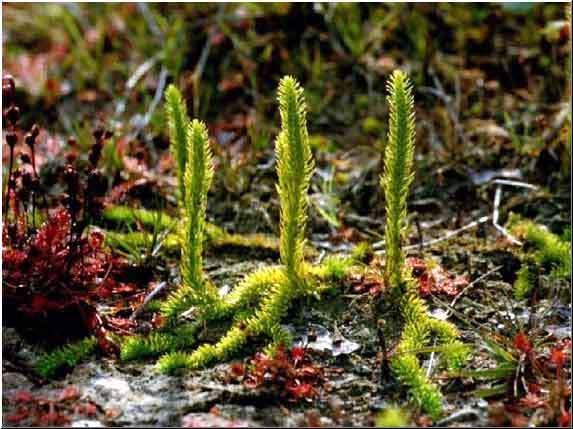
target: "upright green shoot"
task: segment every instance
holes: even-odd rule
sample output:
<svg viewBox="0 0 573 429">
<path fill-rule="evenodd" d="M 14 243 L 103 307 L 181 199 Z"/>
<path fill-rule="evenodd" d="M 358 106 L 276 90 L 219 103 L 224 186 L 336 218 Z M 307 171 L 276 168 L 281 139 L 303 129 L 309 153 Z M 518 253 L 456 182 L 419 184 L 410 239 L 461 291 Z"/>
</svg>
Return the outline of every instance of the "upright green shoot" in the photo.
<svg viewBox="0 0 573 429">
<path fill-rule="evenodd" d="M 182 286 L 167 299 L 162 306 L 162 312 L 170 321 L 192 305 L 203 305 L 212 304 L 218 297 L 217 292 L 213 286 L 204 278 L 202 256 L 205 226 L 207 195 L 213 176 L 212 154 L 206 127 L 203 123 L 197 120 L 190 122 L 187 118 L 184 102 L 176 88 L 171 85 L 166 93 L 168 119 L 171 136 L 171 141 L 178 167 L 178 177 L 180 181 L 183 198 L 181 205 L 183 209 L 184 225 L 181 237 L 181 268 Z"/>
<path fill-rule="evenodd" d="M 184 181 L 185 198 L 184 203 L 185 212 L 184 241 L 182 248 L 182 280 L 186 284 L 199 289 L 204 283 L 202 264 L 203 238 L 205 227 L 207 196 L 213 177 L 213 171 L 212 156 L 206 126 L 198 120 L 193 120 L 190 126 L 189 139 L 187 150 L 188 163 L 185 168 Z"/>
<path fill-rule="evenodd" d="M 185 186 L 184 182 L 185 168 L 187 160 L 187 143 L 189 140 L 189 134 L 190 128 L 186 105 L 179 90 L 174 85 L 170 85 L 165 92 L 166 110 L 169 134 L 170 138 L 170 148 L 176 164 L 176 169 L 180 202 L 185 198 Z"/>
<path fill-rule="evenodd" d="M 451 369 L 462 367 L 468 355 L 468 349 L 457 340 L 458 330 L 448 322 L 428 317 L 428 307 L 418 295 L 418 288 L 405 265 L 405 255 L 402 248 L 402 236 L 404 232 L 407 213 L 406 204 L 409 188 L 413 179 L 413 169 L 415 134 L 415 121 L 412 91 L 407 75 L 400 71 L 394 71 L 388 83 L 388 100 L 390 109 L 389 130 L 384 161 L 384 174 L 380 181 L 385 194 L 386 204 L 386 225 L 385 229 L 386 253 L 385 282 L 390 287 L 393 298 L 399 306 L 404 322 L 404 328 L 391 363 L 391 368 L 397 380 L 407 387 L 413 401 L 425 412 L 434 418 L 439 417 L 442 411 L 442 397 L 437 386 L 428 379 L 426 372 L 420 365 L 417 353 L 431 342 L 433 337 L 444 345 L 443 358 L 445 365 Z"/>
<path fill-rule="evenodd" d="M 412 169 L 414 156 L 415 130 L 414 102 L 409 81 L 407 75 L 401 71 L 395 71 L 387 84 L 389 109 L 389 129 L 384 158 L 384 173 L 380 180 L 384 192 L 386 203 L 386 224 L 385 228 L 386 254 L 385 280 L 387 284 L 394 288 L 403 286 L 403 274 L 404 258 L 401 245 L 401 237 L 405 228 L 406 214 L 406 202 L 410 185 L 413 179 Z"/>
<path fill-rule="evenodd" d="M 306 122 L 306 105 L 302 89 L 296 79 L 286 75 L 280 82 L 278 90 L 279 107 L 282 124 L 282 129 L 276 141 L 276 148 L 278 183 L 277 187 L 280 200 L 280 248 L 281 262 L 285 265 L 289 279 L 300 286 L 304 276 L 303 251 L 305 239 L 304 237 L 307 218 L 308 198 L 308 189 L 314 168 L 314 164 L 309 144 Z"/>
</svg>

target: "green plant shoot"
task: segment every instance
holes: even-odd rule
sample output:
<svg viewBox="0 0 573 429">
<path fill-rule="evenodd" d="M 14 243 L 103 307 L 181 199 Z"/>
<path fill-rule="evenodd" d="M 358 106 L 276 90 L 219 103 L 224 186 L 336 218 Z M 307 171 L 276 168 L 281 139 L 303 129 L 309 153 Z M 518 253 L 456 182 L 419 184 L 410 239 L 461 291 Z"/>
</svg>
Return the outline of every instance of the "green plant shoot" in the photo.
<svg viewBox="0 0 573 429">
<path fill-rule="evenodd" d="M 287 76 L 279 82 L 278 95 L 279 107 L 282 125 L 282 129 L 276 141 L 276 148 L 278 183 L 277 187 L 280 200 L 280 248 L 281 262 L 285 265 L 289 279 L 299 286 L 304 278 L 304 266 L 303 261 L 308 202 L 308 189 L 314 168 L 314 164 L 310 148 L 306 123 L 306 104 L 304 99 L 303 90 L 294 78 Z"/>
<path fill-rule="evenodd" d="M 401 237 L 405 228 L 406 216 L 406 204 L 409 188 L 413 179 L 412 169 L 413 165 L 415 138 L 415 127 L 414 102 L 410 85 L 407 75 L 401 71 L 395 71 L 387 84 L 389 109 L 389 129 L 384 158 L 384 172 L 380 180 L 384 192 L 386 203 L 386 224 L 385 228 L 386 254 L 385 280 L 387 285 L 402 288 L 404 257 L 401 246 Z"/>
</svg>

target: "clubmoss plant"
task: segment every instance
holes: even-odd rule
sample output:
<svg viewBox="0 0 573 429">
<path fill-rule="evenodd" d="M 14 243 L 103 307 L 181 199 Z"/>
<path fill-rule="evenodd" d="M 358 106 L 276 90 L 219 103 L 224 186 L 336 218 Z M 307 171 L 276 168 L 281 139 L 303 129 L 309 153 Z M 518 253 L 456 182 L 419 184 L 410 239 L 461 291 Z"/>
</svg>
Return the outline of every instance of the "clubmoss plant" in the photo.
<svg viewBox="0 0 573 429">
<path fill-rule="evenodd" d="M 282 124 L 282 129 L 276 141 L 276 149 L 278 184 L 277 188 L 280 201 L 280 249 L 281 261 L 285 267 L 292 285 L 302 287 L 304 276 L 303 249 L 305 240 L 304 236 L 307 218 L 308 196 L 308 190 L 314 166 L 310 149 L 306 124 L 306 105 L 302 89 L 299 84 L 294 78 L 287 76 L 281 80 L 278 91 L 279 108 Z"/>
<path fill-rule="evenodd" d="M 202 258 L 205 224 L 207 194 L 212 181 L 213 173 L 212 156 L 206 126 L 198 120 L 188 121 L 183 100 L 175 87 L 170 86 L 167 91 L 166 96 L 168 120 L 174 153 L 176 159 L 180 190 L 185 196 L 181 203 L 184 213 L 184 221 L 183 234 L 181 238 L 181 270 L 182 286 L 168 298 L 162 307 L 162 313 L 170 323 L 183 312 L 193 305 L 197 305 L 207 311 L 217 305 L 219 299 L 218 292 L 211 283 L 206 280 L 203 273 Z M 184 174 L 180 169 L 184 168 Z M 185 145 L 185 155 L 183 149 Z"/>
<path fill-rule="evenodd" d="M 516 279 L 514 285 L 514 295 L 515 299 L 520 300 L 525 299 L 529 297 L 534 287 L 534 280 L 531 266 L 525 262 L 519 270 L 518 270 Z"/>
<path fill-rule="evenodd" d="M 438 416 L 441 412 L 442 398 L 438 388 L 428 380 L 425 370 L 421 368 L 416 352 L 429 343 L 431 332 L 427 306 L 413 291 L 404 296 L 400 306 L 405 323 L 399 343 L 395 351 L 395 355 L 391 361 L 391 368 L 398 381 L 407 387 L 414 403 L 432 416 Z"/>
<path fill-rule="evenodd" d="M 46 378 L 52 378 L 61 371 L 75 367 L 81 361 L 94 352 L 97 346 L 97 339 L 94 337 L 89 337 L 79 341 L 65 345 L 45 354 L 41 355 L 35 363 L 35 369 L 38 374 Z"/>
<path fill-rule="evenodd" d="M 389 109 L 389 128 L 384 157 L 384 172 L 380 182 L 384 192 L 386 203 L 386 220 L 385 233 L 386 247 L 385 278 L 386 284 L 393 288 L 403 289 L 403 270 L 405 257 L 402 251 L 401 237 L 405 229 L 406 215 L 406 202 L 410 186 L 414 177 L 412 169 L 414 156 L 415 132 L 414 100 L 412 94 L 412 90 L 407 75 L 403 72 L 397 71 L 392 74 L 387 86 Z"/>
<path fill-rule="evenodd" d="M 184 203 L 185 209 L 185 238 L 182 249 L 182 272 L 184 280 L 188 283 L 201 286 L 204 282 L 202 267 L 203 234 L 205 227 L 205 219 L 207 195 L 213 176 L 212 156 L 206 126 L 201 122 L 194 120 L 190 126 L 190 137 L 187 144 L 189 163 L 185 169 L 184 181 L 185 199 Z"/>
<path fill-rule="evenodd" d="M 280 251 L 281 267 L 251 274 L 220 306 L 222 313 L 234 313 L 234 323 L 220 341 L 213 345 L 203 345 L 191 354 L 176 352 L 163 356 L 158 362 L 159 369 L 163 372 L 171 373 L 183 368 L 193 369 L 203 367 L 215 361 L 227 359 L 239 350 L 246 342 L 249 336 L 266 335 L 271 341 L 268 352 L 280 344 L 284 345 L 290 342 L 289 334 L 280 326 L 280 321 L 286 314 L 293 299 L 313 290 L 316 283 L 307 276 L 304 259 L 305 228 L 307 215 L 308 199 L 307 193 L 314 166 L 306 126 L 306 107 L 302 89 L 295 79 L 287 76 L 280 81 L 278 92 L 278 97 L 282 128 L 276 142 L 278 184 L 277 188 L 281 205 L 280 216 Z M 258 298 L 258 308 L 252 305 Z"/>
<path fill-rule="evenodd" d="M 309 267 L 310 271 L 319 279 L 324 280 L 333 280 L 338 281 L 343 279 L 356 261 L 353 257 L 351 258 L 334 255 L 326 257 L 322 263 L 318 266 Z"/>
<path fill-rule="evenodd" d="M 411 280 L 407 278 L 408 290 L 402 299 L 400 306 L 404 320 L 404 328 L 390 365 L 393 372 L 399 382 L 407 387 L 413 402 L 433 418 L 439 417 L 442 412 L 442 397 L 438 387 L 429 380 L 424 369 L 420 365 L 417 355 L 423 353 L 427 347 L 431 345 L 434 338 L 440 345 L 439 350 L 442 355 L 443 366 L 452 372 L 461 369 L 469 356 L 469 350 L 467 346 L 458 340 L 459 334 L 455 326 L 450 323 L 430 317 L 428 308 L 424 301 L 418 297 Z"/>
<path fill-rule="evenodd" d="M 170 85 L 167 89 L 165 94 L 167 118 L 170 140 L 171 141 L 170 148 L 174 158 L 176 166 L 176 172 L 178 183 L 179 200 L 184 200 L 186 195 L 185 192 L 185 176 L 188 148 L 190 125 L 185 102 L 180 92 L 174 85 Z"/>
<path fill-rule="evenodd" d="M 125 361 L 140 359 L 156 356 L 178 349 L 187 349 L 196 344 L 196 335 L 201 325 L 194 323 L 187 323 L 169 330 L 153 332 L 147 336 L 132 336 L 127 338 L 122 344 L 120 358 Z"/>
<path fill-rule="evenodd" d="M 158 369 L 165 373 L 174 373 L 184 369 L 194 369 L 204 367 L 215 362 L 228 359 L 239 351 L 251 337 L 265 336 L 269 342 L 264 352 L 271 354 L 280 346 L 288 346 L 291 341 L 289 333 L 281 327 L 280 323 L 294 300 L 307 295 L 317 295 L 331 283 L 341 280 L 350 268 L 353 260 L 340 257 L 328 257 L 321 265 L 313 267 L 304 262 L 305 246 L 305 230 L 308 202 L 308 191 L 313 165 L 306 127 L 306 107 L 302 89 L 294 78 L 286 77 L 280 81 L 278 95 L 282 124 L 282 128 L 276 142 L 278 183 L 277 187 L 281 204 L 280 235 L 279 245 L 281 265 L 263 268 L 247 276 L 224 298 L 214 298 L 214 287 L 205 294 L 208 299 L 198 300 L 183 287 L 164 304 L 165 314 L 174 315 L 191 306 L 198 310 L 194 313 L 196 327 L 218 319 L 230 319 L 232 325 L 219 341 L 213 344 L 202 344 L 190 353 L 185 350 L 192 343 L 180 344 L 172 331 L 160 332 L 149 338 L 138 337 L 125 342 L 122 352 L 122 357 L 131 359 L 166 352 L 157 362 Z M 190 267 L 184 267 L 183 281 L 208 283 L 199 272 Z M 194 194 L 205 189 L 193 187 L 187 178 L 191 173 L 186 172 L 186 194 L 185 203 L 189 208 L 189 201 L 198 201 Z M 188 151 L 187 172 L 192 161 L 192 153 Z"/>
<path fill-rule="evenodd" d="M 405 256 L 402 247 L 402 237 L 405 229 L 407 196 L 413 177 L 412 169 L 414 156 L 415 130 L 414 104 L 411 87 L 407 75 L 400 71 L 394 71 L 388 83 L 388 99 L 390 111 L 389 129 L 384 161 L 384 174 L 380 181 L 386 198 L 386 225 L 385 229 L 386 245 L 385 283 L 391 288 L 390 293 L 399 306 L 404 320 L 403 332 L 391 363 L 391 368 L 399 382 L 408 387 L 412 400 L 424 411 L 436 419 L 442 412 L 442 398 L 438 387 L 430 382 L 425 371 L 421 368 L 417 355 L 434 338 L 443 345 L 443 355 L 446 366 L 452 370 L 463 365 L 468 354 L 466 347 L 457 340 L 458 334 L 457 330 L 451 323 L 429 317 L 426 303 L 418 296 L 418 290 L 404 262 Z"/>
</svg>

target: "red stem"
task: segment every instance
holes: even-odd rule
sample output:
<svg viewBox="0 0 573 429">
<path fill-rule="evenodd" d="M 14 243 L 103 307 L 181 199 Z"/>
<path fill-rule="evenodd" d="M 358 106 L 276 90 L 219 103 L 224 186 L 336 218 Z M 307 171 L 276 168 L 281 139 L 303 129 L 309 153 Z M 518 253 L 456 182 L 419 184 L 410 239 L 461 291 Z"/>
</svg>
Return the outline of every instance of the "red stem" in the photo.
<svg viewBox="0 0 573 429">
<path fill-rule="evenodd" d="M 12 181 L 13 159 L 14 151 L 14 147 L 12 146 L 11 145 L 10 150 L 9 170 L 8 179 L 7 189 L 6 191 L 4 207 L 5 207 L 5 219 L 7 219 L 9 213 L 10 203 L 10 193 Z"/>
</svg>

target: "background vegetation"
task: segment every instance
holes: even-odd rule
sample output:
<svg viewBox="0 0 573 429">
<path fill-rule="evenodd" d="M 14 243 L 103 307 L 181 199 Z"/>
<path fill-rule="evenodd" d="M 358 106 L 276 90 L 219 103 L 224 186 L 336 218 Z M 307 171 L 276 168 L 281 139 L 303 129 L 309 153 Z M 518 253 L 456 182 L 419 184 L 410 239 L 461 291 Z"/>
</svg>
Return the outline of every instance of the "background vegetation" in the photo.
<svg viewBox="0 0 573 429">
<path fill-rule="evenodd" d="M 565 347 L 571 336 L 570 320 L 561 313 L 570 308 L 571 50 L 570 12 L 563 3 L 416 3 L 242 3 L 226 4 L 112 3 L 2 4 L 3 74 L 15 76 L 14 103 L 21 113 L 14 129 L 4 100 L 3 195 L 9 190 L 11 132 L 20 140 L 13 154 L 24 172 L 17 198 L 28 211 L 25 229 L 3 211 L 3 268 L 4 338 L 14 326 L 33 348 L 33 359 L 16 347 L 5 353 L 3 369 L 29 375 L 37 354 L 36 370 L 42 377 L 56 375 L 94 353 L 115 356 L 125 334 L 145 334 L 162 326 L 159 301 L 180 281 L 176 220 L 180 219 L 176 148 L 171 147 L 164 94 L 170 83 L 180 89 L 189 116 L 206 123 L 215 172 L 207 196 L 205 234 L 205 272 L 217 287 L 234 283 L 249 271 L 279 261 L 280 199 L 277 191 L 275 142 L 281 125 L 275 92 L 283 75 L 295 76 L 305 90 L 307 133 L 316 171 L 310 180 L 305 259 L 319 262 L 338 281 L 342 312 L 336 316 L 286 317 L 304 327 L 315 317 L 334 331 L 342 319 L 346 337 L 366 326 L 372 332 L 354 357 L 320 361 L 327 368 L 335 364 L 375 385 L 373 398 L 393 398 L 382 404 L 361 394 L 347 414 L 363 424 L 430 424 L 430 419 L 414 407 L 410 413 L 387 405 L 408 403 L 406 395 L 384 376 L 386 353 L 394 353 L 399 331 L 391 322 L 379 327 L 369 313 L 398 321 L 384 302 L 383 259 L 386 198 L 380 184 L 388 133 L 387 81 L 395 69 L 407 71 L 415 100 L 416 146 L 403 247 L 425 303 L 434 315 L 441 310 L 460 329 L 461 341 L 472 346 L 472 360 L 462 369 L 433 377 L 443 391 L 450 417 L 481 395 L 491 400 L 476 422 L 505 425 L 570 423 Z M 269 362 L 258 355 L 245 368 L 234 367 L 235 378 L 257 387 L 265 385 L 265 373 L 276 374 L 270 383 L 288 392 L 290 400 L 312 402 L 329 424 L 350 422 L 331 410 L 320 372 L 304 373 L 303 368 L 313 368 L 308 353 L 292 349 Z M 65 400 L 49 407 L 30 397 L 27 402 L 36 414 L 22 415 L 14 389 L 2 397 L 13 423 L 59 424 L 73 420 Z M 154 354 L 194 344 L 198 326 L 182 324 L 180 334 L 151 336 L 121 354 L 128 360 L 155 347 Z M 333 255 L 340 252 L 363 264 L 362 271 L 350 274 Z M 430 345 L 420 352 L 430 375 L 435 353 L 448 353 Z M 82 262 L 72 270 L 46 270 L 46 261 L 65 268 L 73 258 Z M 299 404 L 303 418 L 293 424 L 315 424 L 317 419 Z M 88 206 L 77 219 L 58 207 Z M 70 253 L 53 255 L 47 235 Z M 162 423 L 181 424 L 179 409 Z M 41 229 L 49 211 L 61 219 Z M 283 425 L 262 415 L 253 414 L 254 421 Z M 117 424 L 101 407 L 94 416 Z M 80 315 L 67 310 L 82 300 Z M 519 187 L 503 185 L 498 180 L 521 182 Z M 358 375 L 362 364 L 375 374 Z M 90 233 L 73 251 L 85 228 Z M 75 329 L 52 330 L 50 326 L 71 326 Z"/>
</svg>

